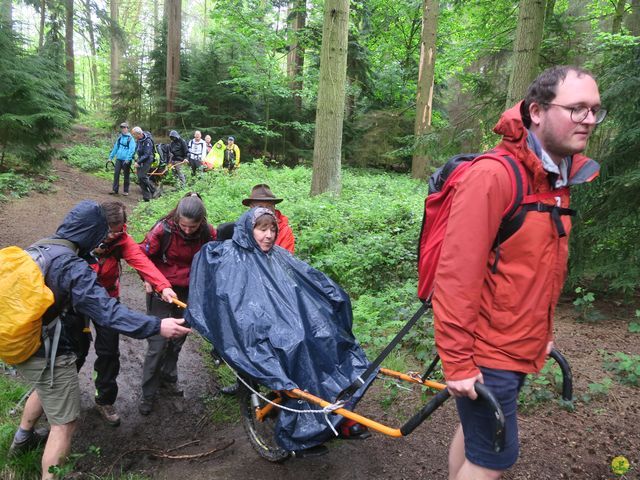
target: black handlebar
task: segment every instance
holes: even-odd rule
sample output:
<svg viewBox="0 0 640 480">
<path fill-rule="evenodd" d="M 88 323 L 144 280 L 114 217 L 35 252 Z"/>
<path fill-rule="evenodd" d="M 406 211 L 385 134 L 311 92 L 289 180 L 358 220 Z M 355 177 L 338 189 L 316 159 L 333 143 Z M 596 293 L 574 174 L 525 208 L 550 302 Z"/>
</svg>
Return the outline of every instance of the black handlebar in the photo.
<svg viewBox="0 0 640 480">
<path fill-rule="evenodd" d="M 567 401 L 571 401 L 573 399 L 572 392 L 572 374 L 571 369 L 566 359 L 559 351 L 554 348 L 553 347 L 549 355 L 549 356 L 555 360 L 559 366 L 562 372 L 563 377 L 562 396 L 563 400 Z"/>
<path fill-rule="evenodd" d="M 475 383 L 475 389 L 478 395 L 478 401 L 482 401 L 491 409 L 494 415 L 494 448 L 496 452 L 500 452 L 504 449 L 505 435 L 505 418 L 499 403 L 491 391 L 484 385 L 480 383 Z M 422 409 L 405 423 L 400 429 L 403 436 L 410 434 L 416 428 L 425 420 L 451 396 L 448 390 L 444 389 L 436 394 Z"/>
</svg>

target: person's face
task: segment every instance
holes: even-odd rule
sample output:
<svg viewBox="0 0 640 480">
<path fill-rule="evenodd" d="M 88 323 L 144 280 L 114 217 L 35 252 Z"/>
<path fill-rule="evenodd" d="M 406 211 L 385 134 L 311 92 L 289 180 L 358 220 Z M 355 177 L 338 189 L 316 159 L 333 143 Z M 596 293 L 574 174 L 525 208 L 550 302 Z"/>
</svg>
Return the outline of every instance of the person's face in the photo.
<svg viewBox="0 0 640 480">
<path fill-rule="evenodd" d="M 121 127 L 121 132 L 124 136 L 124 134 L 128 134 L 129 130 L 127 127 Z"/>
<path fill-rule="evenodd" d="M 194 133 L 194 137 L 196 141 L 199 141 L 201 138 L 201 132 L 197 131 Z"/>
<path fill-rule="evenodd" d="M 181 230 L 185 235 L 190 236 L 197 232 L 201 225 L 202 221 L 197 221 L 190 219 L 186 217 L 180 217 L 179 222 L 178 220 L 178 225 Z"/>
<path fill-rule="evenodd" d="M 231 147 L 234 143 L 234 140 L 229 139 L 227 145 L 229 146 L 227 147 Z"/>
<path fill-rule="evenodd" d="M 109 225 L 109 231 L 105 239 L 105 242 L 110 242 L 118 238 L 125 233 L 124 226 L 123 222 L 118 224 L 115 224 Z"/>
<path fill-rule="evenodd" d="M 271 223 L 267 223 L 259 226 L 255 226 L 253 230 L 254 240 L 255 238 L 256 242 L 261 250 L 266 253 L 272 248 L 274 244 L 276 239 L 277 233 L 276 227 Z"/>
<path fill-rule="evenodd" d="M 134 131 L 133 133 L 132 131 L 132 136 L 137 140 L 139 140 L 142 136 L 143 135 L 139 133 Z"/>
<path fill-rule="evenodd" d="M 206 135 L 208 136 L 205 136 L 205 142 L 210 144 L 212 139 L 211 140 L 211 136 L 210 135 Z"/>
<path fill-rule="evenodd" d="M 249 205 L 250 208 L 262 207 L 270 209 L 271 211 L 275 212 L 275 203 L 267 201 L 251 201 Z"/>
<path fill-rule="evenodd" d="M 597 84 L 593 78 L 587 75 L 578 78 L 576 72 L 570 71 L 564 80 L 556 88 L 556 96 L 552 101 L 553 105 L 546 105 L 546 110 L 539 105 L 534 103 L 530 106 L 531 121 L 531 129 L 540 140 L 542 147 L 558 165 L 564 157 L 585 151 L 588 140 L 596 124 L 594 115 L 591 111 L 583 121 L 576 123 L 571 119 L 571 111 L 558 105 L 566 107 L 575 107 L 582 106 L 590 108 L 600 108 L 600 98 Z"/>
</svg>

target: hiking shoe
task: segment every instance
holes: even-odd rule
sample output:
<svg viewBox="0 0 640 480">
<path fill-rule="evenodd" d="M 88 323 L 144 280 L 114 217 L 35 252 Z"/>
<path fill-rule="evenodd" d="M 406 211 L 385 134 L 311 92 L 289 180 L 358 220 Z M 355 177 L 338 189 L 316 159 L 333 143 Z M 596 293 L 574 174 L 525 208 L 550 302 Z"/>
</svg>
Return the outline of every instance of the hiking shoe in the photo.
<svg viewBox="0 0 640 480">
<path fill-rule="evenodd" d="M 177 387 L 177 382 L 165 382 L 161 383 L 160 387 L 163 391 L 163 392 L 169 396 L 183 396 L 184 394 L 183 390 L 179 389 L 178 385 Z"/>
<path fill-rule="evenodd" d="M 120 425 L 121 420 L 118 413 L 113 405 L 104 405 L 96 404 L 96 408 L 98 412 L 108 425 L 116 427 Z"/>
<path fill-rule="evenodd" d="M 129 192 L 123 192 L 122 195 L 124 196 L 128 196 L 129 194 Z"/>
<path fill-rule="evenodd" d="M 48 438 L 49 433 L 48 429 L 42 428 L 44 429 L 35 429 L 27 439 L 21 442 L 16 442 L 15 437 L 12 442 L 7 455 L 10 457 L 24 453 L 37 448 L 40 446 L 45 444 Z"/>
<path fill-rule="evenodd" d="M 222 388 L 221 392 L 226 395 L 234 395 L 238 394 L 239 386 L 238 382 L 236 382 L 232 384 Z"/>
<path fill-rule="evenodd" d="M 116 191 L 111 191 L 110 190 L 109 195 L 118 195 L 118 192 Z"/>
<path fill-rule="evenodd" d="M 149 400 L 142 400 L 139 405 L 138 409 L 140 413 L 141 414 L 145 416 L 149 415 L 153 409 L 153 402 Z"/>
</svg>

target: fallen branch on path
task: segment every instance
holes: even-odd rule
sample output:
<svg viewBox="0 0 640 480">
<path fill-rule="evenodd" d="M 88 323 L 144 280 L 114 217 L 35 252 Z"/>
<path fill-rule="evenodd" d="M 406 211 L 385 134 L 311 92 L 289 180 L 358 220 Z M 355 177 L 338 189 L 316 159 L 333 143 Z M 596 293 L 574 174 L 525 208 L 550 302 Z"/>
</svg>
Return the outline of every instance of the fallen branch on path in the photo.
<svg viewBox="0 0 640 480">
<path fill-rule="evenodd" d="M 126 456 L 133 453 L 149 453 L 152 457 L 176 460 L 202 458 L 223 450 L 234 444 L 235 440 L 233 439 L 225 445 L 221 447 L 217 447 L 209 451 L 194 454 L 172 455 L 169 453 L 199 442 L 199 440 L 191 441 L 176 447 L 165 450 L 146 448 L 139 448 L 130 450 L 121 454 L 108 468 L 103 475 L 109 475 L 115 466 Z"/>
</svg>

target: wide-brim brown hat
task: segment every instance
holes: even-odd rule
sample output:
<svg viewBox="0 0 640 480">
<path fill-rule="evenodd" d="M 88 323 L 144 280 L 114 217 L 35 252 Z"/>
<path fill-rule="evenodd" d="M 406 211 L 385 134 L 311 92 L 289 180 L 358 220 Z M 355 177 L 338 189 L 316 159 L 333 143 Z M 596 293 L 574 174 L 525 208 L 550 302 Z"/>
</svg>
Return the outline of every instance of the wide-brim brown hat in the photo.
<svg viewBox="0 0 640 480">
<path fill-rule="evenodd" d="M 256 201 L 262 201 L 271 202 L 275 204 L 284 201 L 280 198 L 276 198 L 272 192 L 267 184 L 258 184 L 253 187 L 251 193 L 249 197 L 242 200 L 242 205 L 249 206 L 251 202 Z"/>
</svg>

